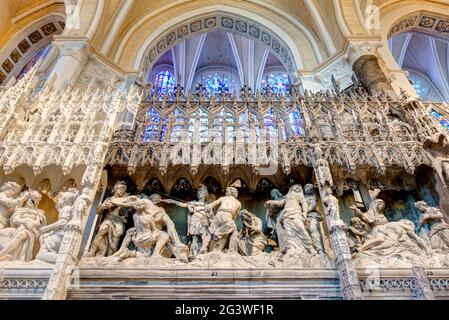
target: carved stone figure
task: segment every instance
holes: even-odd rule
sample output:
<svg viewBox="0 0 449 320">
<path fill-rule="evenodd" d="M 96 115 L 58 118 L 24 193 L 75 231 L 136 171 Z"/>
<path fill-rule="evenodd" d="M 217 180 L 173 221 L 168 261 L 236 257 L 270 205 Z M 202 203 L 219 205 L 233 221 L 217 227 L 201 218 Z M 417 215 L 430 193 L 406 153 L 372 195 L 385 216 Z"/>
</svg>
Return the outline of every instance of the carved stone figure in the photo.
<svg viewBox="0 0 449 320">
<path fill-rule="evenodd" d="M 22 206 L 15 209 L 10 221 L 10 228 L 6 228 L 0 231 L 0 260 L 30 262 L 33 258 L 33 252 L 34 246 L 39 236 L 39 228 L 46 224 L 45 212 L 37 207 L 42 197 L 41 193 L 35 190 L 29 190 L 25 193 L 26 195 L 25 202 Z"/>
<path fill-rule="evenodd" d="M 366 229 L 366 225 L 361 219 L 357 217 L 353 217 L 350 221 L 350 225 L 347 228 L 348 240 L 348 244 L 351 251 L 352 252 L 356 252 L 358 247 L 364 243 L 366 239 L 367 233 Z"/>
<path fill-rule="evenodd" d="M 222 197 L 206 206 L 206 210 L 212 210 L 217 207 L 218 208 L 211 222 L 211 225 L 209 229 L 211 233 L 213 241 L 211 244 L 212 251 L 223 251 L 225 248 L 227 240 L 229 239 L 229 252 L 237 252 L 238 248 L 237 244 L 238 238 L 238 232 L 235 220 L 241 208 L 241 203 L 237 200 L 238 196 L 238 192 L 236 188 L 232 187 L 228 187 L 226 191 L 226 196 Z"/>
<path fill-rule="evenodd" d="M 21 205 L 26 197 L 24 193 L 21 196 L 20 193 L 21 188 L 20 185 L 14 182 L 9 181 L 4 184 L 0 189 L 0 230 L 1 230 L 10 226 L 10 219 L 16 207 Z"/>
<path fill-rule="evenodd" d="M 239 252 L 244 256 L 254 256 L 263 254 L 265 247 L 267 244 L 267 239 L 263 233 L 262 220 L 258 218 L 255 214 L 250 212 L 246 210 L 242 210 L 239 214 L 243 224 L 243 227 L 240 232 L 238 244 Z"/>
<path fill-rule="evenodd" d="M 335 227 L 336 228 L 343 227 L 345 226 L 344 222 L 340 219 L 339 202 L 338 200 L 333 194 L 332 190 L 329 186 L 328 188 L 324 188 L 323 195 L 322 193 L 323 204 L 326 210 L 326 215 L 328 223 L 328 227 L 330 230 Z"/>
<path fill-rule="evenodd" d="M 372 202 L 368 211 L 364 213 L 354 206 L 352 208 L 357 216 L 367 225 L 369 229 L 367 239 L 362 245 L 357 248 L 358 252 L 357 257 L 392 258 L 400 260 L 412 261 L 417 263 L 424 255 L 430 255 L 430 252 L 424 241 L 415 233 L 415 227 L 413 222 L 405 219 L 393 222 L 389 222 L 386 218 L 383 213 L 385 206 L 384 200 L 377 199 Z"/>
<path fill-rule="evenodd" d="M 135 209 L 135 214 L 133 215 L 134 227 L 128 230 L 120 250 L 113 255 L 116 256 L 121 260 L 131 257 L 135 257 L 138 252 L 144 253 L 154 257 L 161 257 L 164 248 L 169 242 L 170 238 L 167 232 L 161 230 L 156 227 L 155 221 L 151 211 L 152 207 L 151 201 L 147 199 L 141 199 L 135 196 L 130 196 L 123 200 L 114 202 L 117 206 L 121 206 Z M 137 251 L 132 251 L 127 248 L 132 242 L 136 247 Z"/>
<path fill-rule="evenodd" d="M 132 196 L 122 199 L 113 200 L 115 204 L 120 206 L 133 208 L 139 213 L 135 220 L 136 226 L 128 231 L 120 250 L 122 255 L 122 248 L 125 252 L 131 241 L 139 248 L 148 250 L 154 246 L 154 252 L 156 252 L 156 256 L 162 254 L 162 249 L 166 245 L 171 254 L 182 261 L 187 262 L 188 247 L 181 242 L 178 235 L 173 222 L 162 207 L 157 206 L 161 201 L 161 197 L 154 193 L 149 199 Z M 166 239 L 165 232 L 168 236 L 168 242 Z"/>
<path fill-rule="evenodd" d="M 304 193 L 308 206 L 307 217 L 308 221 L 308 225 L 313 245 L 317 251 L 321 254 L 325 254 L 323 244 L 322 236 L 321 232 L 320 223 L 323 220 L 320 212 L 317 211 L 317 199 L 315 193 L 314 187 L 311 183 L 304 186 Z"/>
<path fill-rule="evenodd" d="M 69 221 L 73 219 L 73 205 L 79 193 L 77 189 L 70 188 L 67 192 L 62 192 L 59 199 L 56 204 L 56 208 L 59 214 L 58 221 L 50 225 L 45 226 L 40 229 L 41 236 L 40 237 L 40 249 L 37 255 L 36 259 L 50 263 L 55 263 L 65 232 L 65 228 Z"/>
<path fill-rule="evenodd" d="M 270 235 L 269 233 L 270 238 L 274 240 L 278 239 L 278 236 L 276 232 L 277 215 L 274 213 L 282 209 L 282 207 L 275 208 L 274 203 L 273 206 L 267 209 L 265 218 L 267 222 L 267 227 L 270 231 Z M 284 196 L 282 194 L 278 189 L 274 189 L 270 191 L 271 199 L 277 201 L 283 199 Z"/>
<path fill-rule="evenodd" d="M 275 227 L 279 242 L 280 249 L 285 252 L 292 251 L 300 251 L 312 254 L 316 254 L 317 252 L 313 245 L 312 239 L 306 227 L 307 223 L 307 219 L 308 205 L 303 193 L 302 187 L 299 185 L 293 185 L 290 189 L 287 195 L 282 200 L 270 200 L 265 203 L 265 207 L 271 211 L 270 216 L 276 216 L 276 227 Z M 279 208 L 283 209 L 279 212 Z"/>
<path fill-rule="evenodd" d="M 127 220 L 128 213 L 127 209 L 117 206 L 113 202 L 124 198 L 128 195 L 126 192 L 127 187 L 125 182 L 120 181 L 113 187 L 113 196 L 106 199 L 103 203 L 97 210 L 97 214 L 105 214 L 106 216 L 101 224 L 89 251 L 86 255 L 88 257 L 94 257 L 109 256 L 113 254 L 118 250 L 120 238 L 121 238 L 125 230 L 125 224 Z"/>
<path fill-rule="evenodd" d="M 355 206 L 351 206 L 351 208 L 354 212 L 362 221 L 366 223 L 370 232 L 374 226 L 387 224 L 389 222 L 384 215 L 383 212 L 385 208 L 385 202 L 380 199 L 376 199 L 371 202 L 369 210 L 363 213 Z"/>
<path fill-rule="evenodd" d="M 439 158 L 437 158 L 437 166 L 439 161 L 441 167 L 442 173 L 444 179 L 446 184 L 448 184 L 449 182 L 449 159 Z"/>
<path fill-rule="evenodd" d="M 417 201 L 414 205 L 417 209 L 421 211 L 422 213 L 419 220 L 419 226 L 420 228 L 426 225 L 430 225 L 430 231 L 428 235 L 432 248 L 442 253 L 449 253 L 449 224 L 444 220 L 444 216 L 439 208 L 430 207 L 426 202 L 422 201 Z"/>
<path fill-rule="evenodd" d="M 211 236 L 209 229 L 211 217 L 211 212 L 206 207 L 209 194 L 206 185 L 201 185 L 198 190 L 197 193 L 198 200 L 185 203 L 171 199 L 161 200 L 161 202 L 172 204 L 189 209 L 188 222 L 188 235 L 192 237 L 192 241 L 190 245 L 190 253 L 194 256 L 208 252 Z"/>
</svg>

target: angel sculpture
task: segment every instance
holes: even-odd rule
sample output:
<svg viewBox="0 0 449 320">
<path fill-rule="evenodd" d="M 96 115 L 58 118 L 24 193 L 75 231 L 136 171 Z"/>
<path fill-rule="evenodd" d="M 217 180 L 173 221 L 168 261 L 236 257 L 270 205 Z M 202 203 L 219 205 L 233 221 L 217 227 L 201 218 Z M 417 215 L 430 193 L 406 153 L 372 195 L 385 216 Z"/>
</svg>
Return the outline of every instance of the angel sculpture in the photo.
<svg viewBox="0 0 449 320">
<path fill-rule="evenodd" d="M 268 210 L 268 215 L 272 221 L 271 224 L 275 223 L 275 231 L 278 238 L 280 248 L 282 252 L 297 251 L 309 253 L 315 255 L 317 252 L 313 245 L 313 242 L 310 234 L 307 229 L 307 222 L 308 204 L 303 192 L 301 185 L 293 185 L 290 189 L 287 195 L 279 200 L 271 200 L 266 202 L 265 206 Z"/>
</svg>

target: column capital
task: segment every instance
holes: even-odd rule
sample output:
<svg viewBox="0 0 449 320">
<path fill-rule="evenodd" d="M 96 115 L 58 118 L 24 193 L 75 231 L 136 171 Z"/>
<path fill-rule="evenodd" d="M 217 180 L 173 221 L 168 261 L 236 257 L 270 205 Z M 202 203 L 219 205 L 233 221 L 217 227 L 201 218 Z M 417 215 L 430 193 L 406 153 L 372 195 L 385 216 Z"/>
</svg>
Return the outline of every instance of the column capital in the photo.
<svg viewBox="0 0 449 320">
<path fill-rule="evenodd" d="M 75 58 L 80 59 L 84 58 L 90 55 L 92 51 L 90 48 L 89 39 L 85 37 L 66 35 L 59 35 L 55 36 L 53 42 L 58 49 L 62 56 L 70 56 Z"/>
<path fill-rule="evenodd" d="M 360 58 L 364 56 L 377 56 L 377 50 L 384 45 L 381 42 L 372 40 L 361 40 L 357 41 L 351 41 L 349 42 L 346 50 L 346 54 L 352 66 Z"/>
</svg>

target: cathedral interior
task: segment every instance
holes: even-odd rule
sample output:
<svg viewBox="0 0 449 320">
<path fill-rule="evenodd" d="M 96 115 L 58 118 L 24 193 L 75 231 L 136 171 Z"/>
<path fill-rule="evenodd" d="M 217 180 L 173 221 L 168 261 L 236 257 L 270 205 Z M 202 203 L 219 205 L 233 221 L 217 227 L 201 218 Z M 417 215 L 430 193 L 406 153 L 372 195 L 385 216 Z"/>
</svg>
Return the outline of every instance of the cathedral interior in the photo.
<svg viewBox="0 0 449 320">
<path fill-rule="evenodd" d="M 1 0 L 0 34 L 0 299 L 86 300 L 97 299 L 211 299 L 420 300 L 449 299 L 449 0 L 40 0 Z"/>
</svg>

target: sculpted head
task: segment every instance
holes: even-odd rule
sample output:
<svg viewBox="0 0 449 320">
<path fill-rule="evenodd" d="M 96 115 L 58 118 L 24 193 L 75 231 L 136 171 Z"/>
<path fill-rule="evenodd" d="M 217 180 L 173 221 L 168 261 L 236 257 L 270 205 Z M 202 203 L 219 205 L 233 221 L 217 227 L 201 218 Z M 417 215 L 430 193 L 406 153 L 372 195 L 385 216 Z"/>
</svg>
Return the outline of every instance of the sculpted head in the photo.
<svg viewBox="0 0 449 320">
<path fill-rule="evenodd" d="M 61 192 L 60 197 L 56 205 L 56 208 L 59 210 L 64 207 L 68 206 L 72 206 L 75 200 L 79 194 L 79 192 L 78 190 L 74 188 L 70 188 L 70 189 L 64 192 Z"/>
<path fill-rule="evenodd" d="M 424 201 L 417 201 L 419 202 L 415 202 L 414 207 L 421 211 L 423 211 L 423 212 L 429 208 L 428 204 Z"/>
<path fill-rule="evenodd" d="M 234 187 L 228 187 L 226 190 L 226 196 L 231 196 L 235 198 L 238 198 L 238 190 Z"/>
<path fill-rule="evenodd" d="M 382 213 L 384 211 L 385 207 L 385 203 L 384 201 L 380 199 L 377 199 L 373 201 L 374 209 L 377 211 Z"/>
<path fill-rule="evenodd" d="M 202 201 L 206 200 L 209 196 L 208 190 L 206 186 L 203 184 L 201 184 L 198 189 L 197 194 L 198 200 Z"/>
<path fill-rule="evenodd" d="M 283 196 L 281 192 L 277 189 L 272 189 L 274 190 L 271 190 L 270 194 L 272 199 L 275 200 L 281 200 Z"/>
<path fill-rule="evenodd" d="M 290 189 L 287 195 L 287 197 L 291 199 L 295 199 L 299 200 L 303 194 L 303 191 L 301 185 L 297 184 L 298 185 L 293 185 Z"/>
<path fill-rule="evenodd" d="M 314 195 L 315 193 L 315 189 L 313 185 L 312 184 L 308 184 L 304 186 L 304 194 L 307 196 Z"/>
<path fill-rule="evenodd" d="M 158 205 L 156 204 L 160 203 L 161 199 L 162 199 L 160 195 L 158 194 L 154 194 L 150 196 L 149 199 L 153 204 Z"/>
<path fill-rule="evenodd" d="M 0 188 L 0 192 L 4 192 L 9 197 L 16 197 L 19 195 L 21 188 L 22 187 L 18 184 L 14 182 L 10 181 L 8 181 Z"/>
<path fill-rule="evenodd" d="M 256 215 L 252 213 L 245 209 L 244 209 L 239 212 L 239 214 L 240 218 L 245 221 L 251 221 L 255 216 Z"/>
<path fill-rule="evenodd" d="M 116 183 L 113 188 L 113 192 L 114 196 L 118 197 L 122 197 L 126 195 L 127 186 L 125 182 L 124 181 L 120 181 Z"/>
<path fill-rule="evenodd" d="M 42 198 L 42 194 L 38 191 L 33 189 L 29 189 L 23 192 L 28 196 L 26 203 L 28 207 L 37 207 L 39 204 Z"/>
</svg>

